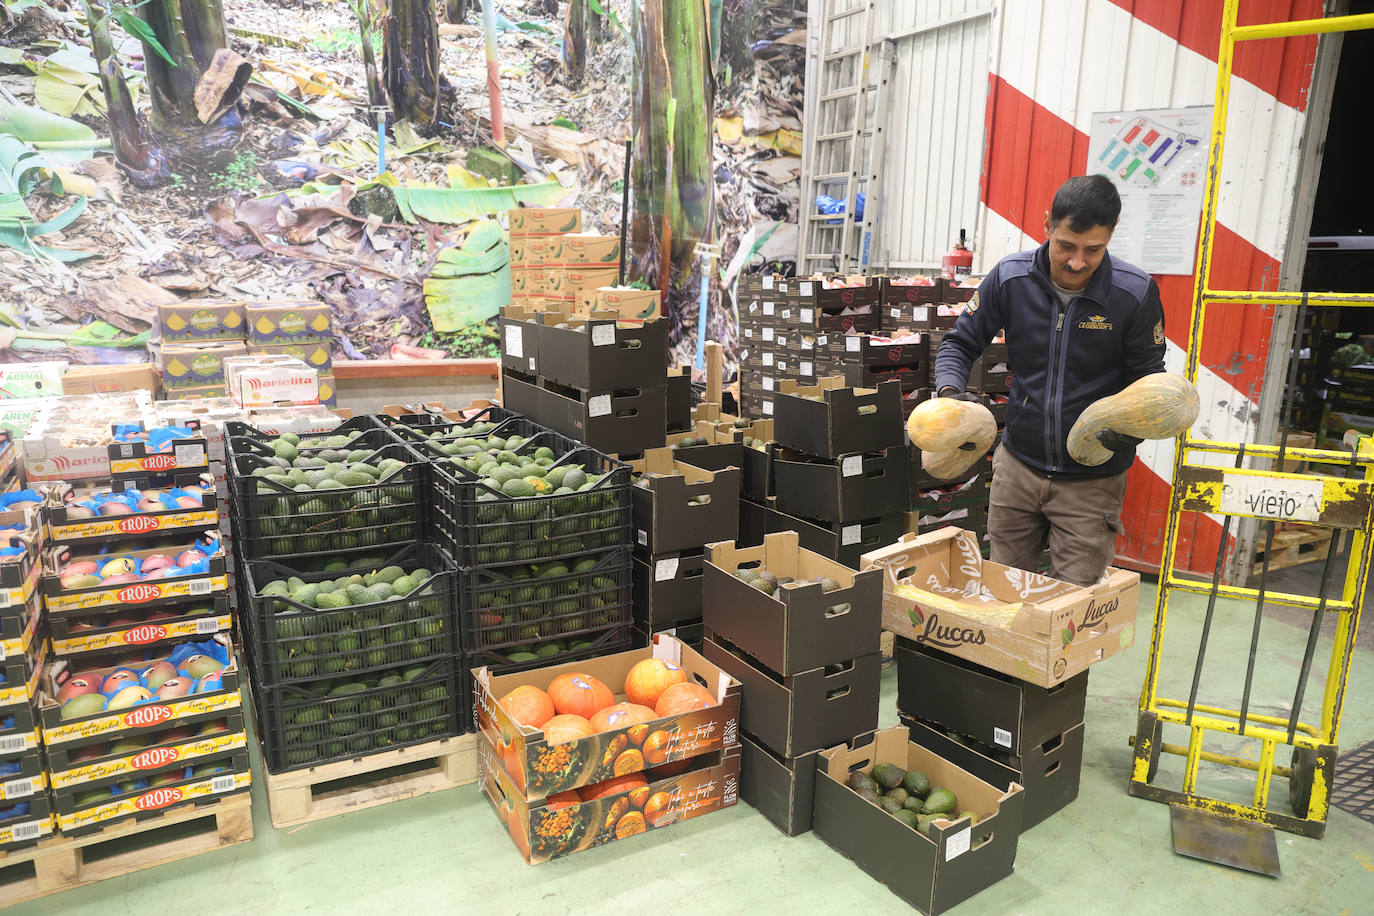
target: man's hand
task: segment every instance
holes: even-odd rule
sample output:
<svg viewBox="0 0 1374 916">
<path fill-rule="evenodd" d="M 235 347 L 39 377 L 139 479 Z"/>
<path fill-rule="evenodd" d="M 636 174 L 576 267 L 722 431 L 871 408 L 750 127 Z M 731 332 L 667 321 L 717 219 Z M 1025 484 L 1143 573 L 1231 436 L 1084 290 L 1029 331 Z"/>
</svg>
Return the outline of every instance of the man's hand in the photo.
<svg viewBox="0 0 1374 916">
<path fill-rule="evenodd" d="M 938 397 L 945 397 L 968 402 L 979 403 L 980 399 L 977 395 L 967 391 L 962 391 L 951 386 L 944 386 L 937 394 Z"/>
<path fill-rule="evenodd" d="M 1096 436 L 1100 444 L 1114 452 L 1132 451 L 1142 443 L 1143 439 L 1122 434 L 1109 430 L 1104 430 Z"/>
</svg>

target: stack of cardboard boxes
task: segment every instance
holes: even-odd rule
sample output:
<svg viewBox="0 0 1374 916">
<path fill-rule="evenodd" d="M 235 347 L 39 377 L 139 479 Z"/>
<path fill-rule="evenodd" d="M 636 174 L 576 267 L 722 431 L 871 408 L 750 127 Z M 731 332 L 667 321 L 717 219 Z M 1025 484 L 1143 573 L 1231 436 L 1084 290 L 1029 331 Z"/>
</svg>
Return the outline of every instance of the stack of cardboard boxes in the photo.
<svg viewBox="0 0 1374 916">
<path fill-rule="evenodd" d="M 883 583 L 878 569 L 859 573 L 802 547 L 795 532 L 768 534 L 762 546 L 742 549 L 730 541 L 707 546 L 704 582 L 706 635 L 702 654 L 741 684 L 741 743 L 744 750 L 742 796 L 789 836 L 810 830 L 818 752 L 869 738 L 877 726 L 880 670 L 879 642 Z"/>
<path fill-rule="evenodd" d="M 228 394 L 224 358 L 260 354 L 291 357 L 300 360 L 319 374 L 319 402 L 332 406 L 334 402 L 334 379 L 332 373 L 332 323 L 329 305 L 307 300 L 265 300 L 261 301 L 195 300 L 158 307 L 162 339 L 157 355 L 168 399 L 222 397 Z"/>
</svg>

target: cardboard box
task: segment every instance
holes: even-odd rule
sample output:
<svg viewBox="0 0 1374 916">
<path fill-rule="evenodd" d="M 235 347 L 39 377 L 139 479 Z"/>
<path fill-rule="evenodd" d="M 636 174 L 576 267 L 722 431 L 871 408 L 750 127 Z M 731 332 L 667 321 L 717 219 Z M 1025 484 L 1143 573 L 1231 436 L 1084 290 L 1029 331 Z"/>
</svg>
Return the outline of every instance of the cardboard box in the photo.
<svg viewBox="0 0 1374 916">
<path fill-rule="evenodd" d="M 580 232 L 582 227 L 582 216 L 580 208 L 521 208 L 507 210 L 508 229 L 512 238 L 523 237 L 560 235 L 572 232 Z"/>
<path fill-rule="evenodd" d="M 134 364 L 98 366 L 78 366 L 69 368 L 63 377 L 62 386 L 67 395 L 76 395 L 146 390 L 156 396 L 159 388 L 157 371 L 151 362 Z"/>
<path fill-rule="evenodd" d="M 0 399 L 0 430 L 8 433 L 14 442 L 20 442 L 26 435 L 30 426 L 46 402 L 41 398 L 31 398 L 27 399 Z"/>
<path fill-rule="evenodd" d="M 703 581 L 705 561 L 704 553 L 681 551 L 668 555 L 653 556 L 646 562 L 637 558 L 633 559 L 634 615 L 636 624 L 653 632 L 682 623 L 693 623 L 702 620 L 703 596 Z"/>
<path fill-rule="evenodd" d="M 616 312 L 623 321 L 648 321 L 663 318 L 660 292 L 656 290 L 645 290 L 612 286 L 603 286 L 595 291 L 593 303 L 595 310 L 611 310 Z M 579 301 L 579 309 L 585 311 L 586 307 Z"/>
<path fill-rule="evenodd" d="M 240 709 L 223 716 L 226 726 L 224 730 L 186 737 L 168 736 L 167 732 L 176 730 L 159 725 L 139 736 L 145 749 L 109 754 L 109 741 L 96 741 L 95 745 L 102 753 L 88 759 L 78 759 L 89 747 L 76 744 L 59 746 L 50 751 L 51 783 L 54 790 L 91 787 L 124 779 L 145 776 L 150 769 L 163 769 L 174 764 L 195 765 L 209 757 L 229 753 L 246 747 L 243 715 Z M 202 725 L 215 720 L 206 720 Z"/>
<path fill-rule="evenodd" d="M 215 385 L 181 388 L 165 391 L 165 397 L 179 401 L 223 399 L 227 397 L 227 388 L 222 384 Z"/>
<path fill-rule="evenodd" d="M 165 343 L 242 339 L 246 338 L 246 322 L 245 304 L 241 301 L 217 300 L 192 300 L 181 303 L 159 305 L 157 310 L 162 339 Z"/>
<path fill-rule="evenodd" d="M 111 424 L 119 422 L 153 424 L 151 396 L 145 390 L 111 394 L 75 396 L 46 400 L 32 421 L 22 443 L 25 476 L 28 483 L 108 477 L 111 473 L 109 444 L 112 440 Z"/>
<path fill-rule="evenodd" d="M 630 758 L 616 762 L 626 750 L 630 728 L 617 729 L 558 746 L 570 754 L 570 763 L 546 771 L 539 764 L 551 758 L 550 747 L 540 730 L 518 724 L 497 701 L 517 686 L 529 684 L 546 690 L 555 677 L 566 672 L 581 672 L 596 677 L 617 693 L 634 664 L 648 658 L 660 658 L 679 665 L 717 697 L 718 705 L 702 710 L 656 719 L 642 728 L 649 734 L 662 730 L 672 737 L 663 752 L 665 763 L 733 749 L 738 745 L 740 685 L 698 653 L 668 635 L 659 635 L 651 647 L 498 676 L 485 667 L 473 670 L 474 705 L 478 729 L 492 746 L 502 750 L 502 762 L 518 794 L 529 802 L 646 768 L 641 754 L 637 765 Z"/>
<path fill-rule="evenodd" d="M 761 504 L 745 498 L 740 499 L 740 532 L 736 543 L 738 547 L 756 547 L 763 544 L 766 532 L 766 514 L 768 510 Z"/>
<path fill-rule="evenodd" d="M 906 728 L 896 727 L 876 731 L 873 742 L 853 748 L 839 747 L 822 752 L 815 785 L 814 829 L 818 837 L 910 904 L 929 916 L 945 912 L 1012 873 L 1021 827 L 1024 793 L 1018 785 L 1003 791 L 910 741 Z M 957 795 L 960 810 L 972 810 L 981 816 L 976 826 L 966 819 L 932 822 L 927 834 L 921 834 L 867 801 L 845 784 L 850 773 L 882 762 L 925 772 L 933 785 L 948 788 Z"/>
<path fill-rule="evenodd" d="M 230 584 L 226 575 L 226 590 L 205 597 L 203 602 L 172 608 L 163 612 L 156 621 L 113 623 L 119 616 L 134 616 L 110 607 L 100 609 L 104 614 L 89 613 L 76 616 L 54 616 L 49 620 L 50 642 L 55 658 L 97 651 L 118 650 L 197 637 L 201 638 L 221 632 L 228 633 L 233 625 L 229 604 L 227 588 Z"/>
<path fill-rule="evenodd" d="M 649 380 L 664 377 L 667 359 L 667 321 L 652 321 L 630 327 L 620 327 L 614 317 L 595 313 L 589 319 L 546 312 L 538 332 L 538 375 L 571 387 L 589 389 L 609 389 L 639 386 Z M 567 328 L 556 327 L 560 323 L 569 324 Z"/>
<path fill-rule="evenodd" d="M 511 238 L 511 265 L 526 268 L 549 268 L 559 266 L 557 255 L 559 250 L 557 237 L 515 236 Z"/>
<path fill-rule="evenodd" d="M 90 490 L 76 489 L 65 483 L 55 485 L 42 511 L 47 540 L 53 543 L 75 543 L 100 540 L 124 540 L 137 535 L 201 531 L 218 526 L 217 501 L 211 477 L 206 473 L 199 484 L 210 490 L 201 496 L 198 506 L 165 509 L 160 502 L 156 511 L 135 511 L 126 515 L 96 516 L 83 516 L 70 510 L 70 504 L 111 491 L 111 487 L 98 487 Z"/>
<path fill-rule="evenodd" d="M 704 622 L 707 629 L 739 647 L 776 674 L 786 676 L 861 657 L 879 650 L 881 587 L 872 570 L 858 573 L 799 546 L 795 532 L 766 535 L 763 546 L 744 549 L 729 541 L 707 545 L 707 566 L 704 578 Z M 841 587 L 826 593 L 818 581 L 781 587 L 771 596 L 736 578 L 739 567 L 755 565 L 777 576 L 803 580 L 834 579 Z"/>
<path fill-rule="evenodd" d="M 827 523 L 797 517 L 776 510 L 776 496 L 768 500 L 769 510 L 765 518 L 765 528 L 769 533 L 790 531 L 797 533 L 803 547 L 852 569 L 859 569 L 865 553 L 895 542 L 901 536 L 904 517 L 901 512 L 873 518 Z"/>
<path fill-rule="evenodd" d="M 908 491 L 908 455 L 903 447 L 893 447 L 879 452 L 845 455 L 834 461 L 822 461 L 796 451 L 781 449 L 774 454 L 773 471 L 778 510 L 786 513 L 829 522 L 860 520 L 892 513 L 894 494 L 905 495 Z"/>
<path fill-rule="evenodd" d="M 666 437 L 666 446 L 675 452 L 677 459 L 697 468 L 713 471 L 736 468 L 741 470 L 741 484 L 743 480 L 745 460 L 743 446 L 728 430 L 720 425 L 706 420 L 698 420 L 692 427 L 676 432 L 669 433 Z M 685 444 L 689 437 L 692 441 L 691 445 Z"/>
<path fill-rule="evenodd" d="M 248 355 L 263 354 L 284 356 L 299 360 L 307 365 L 326 373 L 331 369 L 333 345 L 332 341 L 314 341 L 296 344 L 285 344 L 266 346 L 249 344 Z"/>
<path fill-rule="evenodd" d="M 163 345 L 159 352 L 159 366 L 162 372 L 164 387 L 170 392 L 180 389 L 223 385 L 225 381 L 223 362 L 225 358 L 242 357 L 247 354 L 246 344 L 240 341 L 211 344 L 189 344 Z"/>
<path fill-rule="evenodd" d="M 704 628 L 700 620 L 686 621 L 666 627 L 649 628 L 637 623 L 634 627 L 634 647 L 641 648 L 652 645 L 653 637 L 661 633 L 674 637 L 695 651 L 701 652 L 704 638 Z"/>
<path fill-rule="evenodd" d="M 780 677 L 725 640 L 714 634 L 708 624 L 702 654 L 741 683 L 741 727 L 778 755 L 790 757 L 817 751 L 851 740 L 857 734 L 873 731 L 877 727 L 881 676 L 881 660 L 878 652 L 811 670 Z"/>
<path fill-rule="evenodd" d="M 69 363 L 65 361 L 42 361 L 0 364 L 0 399 L 22 399 L 46 397 L 64 394 L 62 380 Z"/>
<path fill-rule="evenodd" d="M 502 366 L 519 372 L 532 374 L 538 371 L 539 338 L 543 326 L 539 320 L 540 311 L 526 304 L 513 303 L 502 311 L 500 320 L 502 340 L 501 353 Z"/>
<path fill-rule="evenodd" d="M 262 354 L 257 356 L 232 359 L 225 365 L 226 385 L 230 399 L 244 408 L 261 408 L 277 406 L 311 406 L 319 404 L 320 373 L 299 360 L 288 357 Z"/>
<path fill-rule="evenodd" d="M 899 635 L 894 650 L 898 680 L 898 708 L 908 714 L 970 738 L 988 748 L 1019 756 L 1083 723 L 1089 672 L 1083 672 L 1053 687 L 1044 688 L 919 645 Z"/>
<path fill-rule="evenodd" d="M 914 276 L 916 277 L 879 277 L 880 302 L 885 306 L 899 306 L 905 304 L 935 304 L 943 301 L 944 289 L 946 282 L 943 277 L 936 277 Z"/>
<path fill-rule="evenodd" d="M 34 749 L 17 756 L 6 755 L 6 762 L 18 765 L 19 769 L 6 774 L 6 780 L 0 787 L 0 809 L 37 795 L 44 795 L 48 784 L 47 775 L 44 770 L 42 753 Z"/>
<path fill-rule="evenodd" d="M 332 319 L 330 305 L 309 300 L 268 300 L 245 303 L 245 310 L 249 343 L 260 346 L 270 346 L 332 340 Z"/>
<path fill-rule="evenodd" d="M 675 449 L 655 448 L 646 451 L 643 459 L 630 462 L 632 473 L 644 475 L 645 486 L 637 480 L 631 490 L 636 552 L 643 558 L 668 552 L 697 549 L 712 541 L 731 540 L 738 529 L 738 509 L 741 475 L 739 468 L 727 468 L 714 472 L 704 470 L 676 459 Z"/>
<path fill-rule="evenodd" d="M 822 458 L 833 459 L 845 454 L 878 451 L 904 444 L 900 386 L 890 381 L 875 389 L 847 388 L 841 378 L 820 378 L 815 386 L 804 386 L 790 380 L 780 383 L 780 394 L 775 400 L 774 424 L 775 438 L 779 444 Z M 821 401 L 810 400 L 808 396 L 821 396 Z"/>
<path fill-rule="evenodd" d="M 607 236 L 591 234 L 568 234 L 554 238 L 554 263 L 562 267 L 614 267 L 618 271 L 621 252 L 620 240 L 618 236 Z"/>
<path fill-rule="evenodd" d="M 58 829 L 67 837 L 80 837 L 98 832 L 118 822 L 137 817 L 147 811 L 182 807 L 204 800 L 249 792 L 251 781 L 248 752 L 243 749 L 216 756 L 211 762 L 226 766 L 228 771 L 209 777 L 185 777 L 172 784 L 111 797 L 107 800 L 83 803 L 77 801 L 79 793 L 74 790 L 52 793 Z"/>
<path fill-rule="evenodd" d="M 551 804 L 548 800 L 530 801 L 522 798 L 501 763 L 497 750 L 485 738 L 479 739 L 479 783 L 515 843 L 518 852 L 527 864 L 536 864 L 680 822 L 732 806 L 738 802 L 741 758 L 738 748 L 710 755 L 697 767 L 679 775 L 653 780 L 638 788 L 626 786 L 624 791 L 586 802 L 574 795 L 564 807 Z"/>
<path fill-rule="evenodd" d="M 28 802 L 30 806 L 27 815 L 4 821 L 0 826 L 0 852 L 7 855 L 11 852 L 21 853 L 30 848 L 39 840 L 53 835 L 57 823 L 51 813 L 51 804 L 47 793 L 33 795 Z"/>
<path fill-rule="evenodd" d="M 690 430 L 695 420 L 693 416 L 691 371 L 690 367 L 675 367 L 667 369 L 666 400 L 666 418 L 668 431 L 683 431 Z"/>
<path fill-rule="evenodd" d="M 140 558 L 163 554 L 177 554 L 193 546 L 209 553 L 208 571 L 115 585 L 99 584 L 86 588 L 66 589 L 62 585 L 58 570 L 73 562 L 85 560 L 101 561 L 103 556 L 96 544 L 83 544 L 80 552 L 67 545 L 58 545 L 49 549 L 41 584 L 49 619 L 64 616 L 81 617 L 94 609 L 114 606 L 148 608 L 175 604 L 224 591 L 227 586 L 225 558 L 221 550 L 209 551 L 209 541 L 188 535 L 186 541 L 177 545 L 126 551 L 123 555 Z"/>
<path fill-rule="evenodd" d="M 983 560 L 977 535 L 954 527 L 919 535 L 903 535 L 898 543 L 863 555 L 864 568 L 882 570 L 884 581 L 883 628 L 991 669 L 1048 688 L 1079 674 L 1092 664 L 1129 647 L 1134 641 L 1140 575 L 1109 567 L 1102 582 L 1085 588 Z"/>
<path fill-rule="evenodd" d="M 778 755 L 746 733 L 741 733 L 740 740 L 742 753 L 740 798 L 770 821 L 786 836 L 796 836 L 811 830 L 814 806 L 814 790 L 818 763 L 821 759 L 819 751 L 793 757 Z M 873 735 L 872 731 L 849 741 L 848 746 L 871 743 Z"/>
<path fill-rule="evenodd" d="M 876 305 L 880 300 L 881 289 L 878 278 L 856 275 L 842 278 L 837 276 L 826 277 L 816 276 L 794 280 L 786 291 L 789 299 L 806 306 L 829 310 L 848 308 L 857 308 Z"/>
<path fill-rule="evenodd" d="M 512 375 L 507 371 L 503 377 L 503 389 L 506 406 L 553 430 L 606 453 L 635 455 L 658 445 L 664 437 L 666 404 L 664 387 L 623 389 L 612 391 L 579 390 L 551 384 L 541 385 Z"/>
<path fill-rule="evenodd" d="M 619 278 L 618 267 L 605 267 L 594 265 L 570 265 L 561 268 L 563 277 L 562 297 L 564 301 L 575 306 L 584 293 L 590 293 L 617 282 Z"/>
<path fill-rule="evenodd" d="M 956 734 L 932 726 L 899 712 L 899 721 L 909 732 L 911 740 L 995 787 L 1021 786 L 1024 790 L 1022 833 L 1034 827 L 1075 800 L 1079 792 L 1085 726 L 1080 723 L 1064 733 L 1032 747 L 1022 756 L 1014 757 L 981 747 Z"/>
</svg>

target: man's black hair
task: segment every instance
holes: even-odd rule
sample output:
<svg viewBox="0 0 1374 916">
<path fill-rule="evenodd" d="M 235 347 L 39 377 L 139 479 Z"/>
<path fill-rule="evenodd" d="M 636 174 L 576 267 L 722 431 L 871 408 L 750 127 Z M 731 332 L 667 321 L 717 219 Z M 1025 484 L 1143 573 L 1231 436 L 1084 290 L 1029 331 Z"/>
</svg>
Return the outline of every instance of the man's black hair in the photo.
<svg viewBox="0 0 1374 916">
<path fill-rule="evenodd" d="M 1069 228 L 1076 233 L 1085 232 L 1097 226 L 1105 226 L 1113 230 L 1120 216 L 1121 202 L 1119 194 L 1113 182 L 1104 175 L 1086 175 L 1071 178 L 1058 189 L 1053 199 L 1050 214 L 1051 226 L 1057 225 L 1064 218 L 1069 218 Z"/>
</svg>

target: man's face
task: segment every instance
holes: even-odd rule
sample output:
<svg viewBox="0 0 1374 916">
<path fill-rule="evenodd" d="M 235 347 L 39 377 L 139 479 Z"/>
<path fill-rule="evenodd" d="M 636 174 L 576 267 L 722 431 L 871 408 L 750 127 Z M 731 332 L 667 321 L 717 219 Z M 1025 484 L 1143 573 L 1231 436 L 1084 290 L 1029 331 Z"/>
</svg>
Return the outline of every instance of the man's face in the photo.
<svg viewBox="0 0 1374 916">
<path fill-rule="evenodd" d="M 1047 214 L 1045 226 L 1049 244 L 1048 251 L 1052 280 L 1061 288 L 1075 291 L 1084 289 L 1103 259 L 1113 233 L 1113 227 L 1102 225 L 1095 226 L 1082 233 L 1071 231 L 1069 218 L 1062 219 L 1056 224 L 1052 224 Z"/>
</svg>

